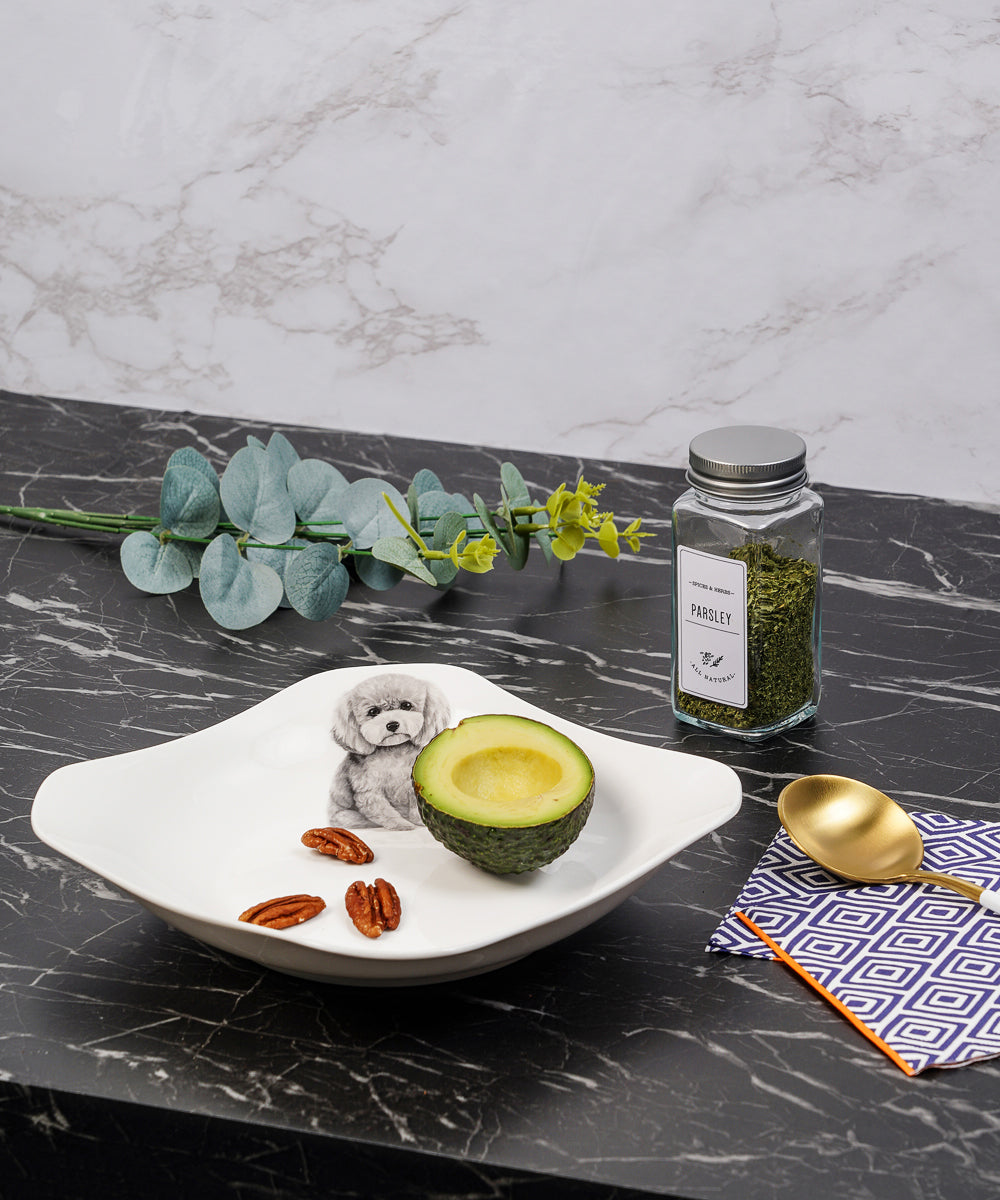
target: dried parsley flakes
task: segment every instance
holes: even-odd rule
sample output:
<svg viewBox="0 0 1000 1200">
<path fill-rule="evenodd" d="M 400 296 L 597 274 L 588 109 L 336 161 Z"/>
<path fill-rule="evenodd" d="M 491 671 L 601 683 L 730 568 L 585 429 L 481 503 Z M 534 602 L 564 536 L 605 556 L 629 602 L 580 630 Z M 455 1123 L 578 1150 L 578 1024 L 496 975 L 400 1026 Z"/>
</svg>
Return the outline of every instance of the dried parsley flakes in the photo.
<svg viewBox="0 0 1000 1200">
<path fill-rule="evenodd" d="M 695 697 L 678 690 L 677 707 L 695 719 L 739 730 L 767 729 L 806 706 L 813 696 L 815 673 L 813 634 L 818 574 L 817 565 L 803 558 L 781 556 L 768 542 L 752 542 L 732 548 L 728 557 L 747 563 L 747 707 L 741 708 Z"/>
</svg>

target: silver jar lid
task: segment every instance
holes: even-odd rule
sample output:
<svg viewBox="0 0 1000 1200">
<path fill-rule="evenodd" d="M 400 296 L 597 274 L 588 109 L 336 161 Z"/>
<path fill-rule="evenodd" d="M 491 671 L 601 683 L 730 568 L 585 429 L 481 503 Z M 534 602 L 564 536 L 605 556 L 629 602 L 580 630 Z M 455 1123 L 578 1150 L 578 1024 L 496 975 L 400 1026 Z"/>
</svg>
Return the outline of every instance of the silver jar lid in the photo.
<svg viewBox="0 0 1000 1200">
<path fill-rule="evenodd" d="M 690 442 L 687 479 L 694 487 L 714 495 L 736 498 L 761 497 L 779 497 L 799 490 L 808 482 L 805 441 L 796 434 L 781 429 L 762 426 L 730 426 L 704 432 Z"/>
</svg>

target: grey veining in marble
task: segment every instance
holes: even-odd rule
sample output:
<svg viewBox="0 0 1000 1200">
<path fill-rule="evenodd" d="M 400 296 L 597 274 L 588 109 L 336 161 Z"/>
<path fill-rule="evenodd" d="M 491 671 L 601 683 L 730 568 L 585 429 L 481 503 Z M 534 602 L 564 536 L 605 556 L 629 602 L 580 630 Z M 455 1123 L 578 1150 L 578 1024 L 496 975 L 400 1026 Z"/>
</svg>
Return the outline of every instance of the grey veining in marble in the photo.
<svg viewBox="0 0 1000 1200">
<path fill-rule="evenodd" d="M 1000 244 L 994 206 L 1000 155 L 996 10 L 991 0 L 888 0 L 875 6 L 832 0 L 618 0 L 442 3 L 189 0 L 111 0 L 86 11 L 74 0 L 6 7 L 0 50 L 0 385 L 15 391 L 546 451 L 681 467 L 690 439 L 707 427 L 749 421 L 790 427 L 807 438 L 819 478 L 835 484 L 999 503 L 1000 425 L 993 418 L 1000 361 L 996 321 Z"/>
<path fill-rule="evenodd" d="M 796 774 L 843 770 L 885 787 L 904 804 L 989 819 L 998 811 L 1000 520 L 993 509 L 816 485 L 828 501 L 823 698 L 818 718 L 758 748 L 675 725 L 669 706 L 669 505 L 683 483 L 680 471 L 522 453 L 514 456 L 532 486 L 549 487 L 579 471 L 608 482 L 607 503 L 618 512 L 645 516 L 660 536 L 637 558 L 590 557 L 554 571 L 537 562 L 519 576 L 502 568 L 440 596 L 409 583 L 379 596 L 357 591 L 334 620 L 313 625 L 287 611 L 245 634 L 214 627 L 194 596 L 145 597 L 119 571 L 116 541 L 0 521 L 0 847 L 0 1106 L 13 1196 L 46 1194 L 52 1170 L 32 1192 L 29 1169 L 55 1150 L 76 1166 L 79 1196 L 107 1194 L 96 1183 L 120 1167 L 119 1178 L 141 1179 L 137 1139 L 167 1180 L 186 1180 L 200 1162 L 239 1195 L 310 1196 L 340 1163 L 344 1194 L 481 1196 L 679 1196 L 694 1200 L 782 1200 L 809 1194 L 865 1200 L 993 1200 L 1000 1175 L 997 1062 L 908 1079 L 781 965 L 706 954 L 705 942 L 776 829 L 776 793 Z M 207 727 L 315 671 L 357 663 L 424 661 L 430 656 L 471 668 L 555 712 L 624 737 L 720 758 L 739 773 L 746 797 L 739 816 L 668 864 L 633 898 L 586 930 L 513 966 L 462 983 L 382 991 L 307 984 L 196 944 L 33 838 L 28 817 L 34 792 L 59 764 L 141 748 Z M 155 506 L 161 469 L 173 448 L 193 443 L 220 462 L 241 445 L 248 428 L 226 419 L 5 395 L 0 398 L 0 500 L 111 510 Z M 296 446 L 355 475 L 377 471 L 401 485 L 424 465 L 461 491 L 492 488 L 501 454 L 484 450 L 284 426 Z M 113 1157 L 96 1161 L 94 1139 Z"/>
</svg>

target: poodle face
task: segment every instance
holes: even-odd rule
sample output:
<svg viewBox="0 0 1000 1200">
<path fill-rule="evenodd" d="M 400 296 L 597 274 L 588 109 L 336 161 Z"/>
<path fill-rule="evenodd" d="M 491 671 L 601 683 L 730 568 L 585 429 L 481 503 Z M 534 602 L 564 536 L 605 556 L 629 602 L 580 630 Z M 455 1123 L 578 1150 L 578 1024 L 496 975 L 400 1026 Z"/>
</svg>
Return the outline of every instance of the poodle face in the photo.
<svg viewBox="0 0 1000 1200">
<path fill-rule="evenodd" d="M 332 731 L 335 741 L 345 749 L 355 754 L 368 755 L 380 748 L 410 743 L 419 750 L 447 725 L 449 707 L 440 692 L 431 685 L 412 677 L 394 673 L 375 677 L 357 686 L 343 698 L 336 711 Z"/>
<path fill-rule="evenodd" d="M 372 699 L 372 703 L 366 706 L 358 705 L 353 711 L 362 739 L 373 747 L 402 744 L 418 736 L 423 725 L 423 715 L 410 699 L 392 697 L 381 703 Z"/>
</svg>

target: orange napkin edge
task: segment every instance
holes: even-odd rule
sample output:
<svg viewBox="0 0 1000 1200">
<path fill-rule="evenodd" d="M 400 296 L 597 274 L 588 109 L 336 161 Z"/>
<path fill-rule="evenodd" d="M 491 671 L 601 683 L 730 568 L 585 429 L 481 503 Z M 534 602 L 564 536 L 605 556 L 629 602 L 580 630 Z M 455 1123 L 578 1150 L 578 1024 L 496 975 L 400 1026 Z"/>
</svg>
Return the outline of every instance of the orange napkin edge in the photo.
<svg viewBox="0 0 1000 1200">
<path fill-rule="evenodd" d="M 892 1062 L 908 1075 L 913 1076 L 918 1073 L 908 1064 L 882 1039 L 876 1034 L 847 1007 L 781 947 L 744 912 L 737 910 L 735 915 L 758 937 L 764 942 L 777 958 L 788 966 L 810 985 L 868 1039 L 888 1056 Z"/>
</svg>

